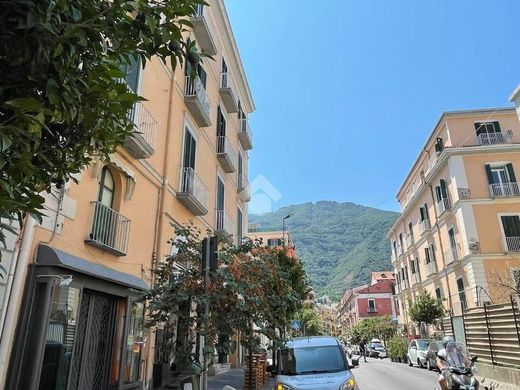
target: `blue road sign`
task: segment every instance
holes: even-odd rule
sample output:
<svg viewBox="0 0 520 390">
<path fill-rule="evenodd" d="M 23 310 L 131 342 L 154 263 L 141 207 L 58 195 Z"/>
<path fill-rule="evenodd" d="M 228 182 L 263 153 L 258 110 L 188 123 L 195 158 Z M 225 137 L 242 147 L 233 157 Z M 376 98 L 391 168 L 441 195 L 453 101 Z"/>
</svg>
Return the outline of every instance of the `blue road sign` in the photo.
<svg viewBox="0 0 520 390">
<path fill-rule="evenodd" d="M 301 328 L 301 320 L 291 320 L 291 327 L 295 330 L 300 330 Z"/>
</svg>

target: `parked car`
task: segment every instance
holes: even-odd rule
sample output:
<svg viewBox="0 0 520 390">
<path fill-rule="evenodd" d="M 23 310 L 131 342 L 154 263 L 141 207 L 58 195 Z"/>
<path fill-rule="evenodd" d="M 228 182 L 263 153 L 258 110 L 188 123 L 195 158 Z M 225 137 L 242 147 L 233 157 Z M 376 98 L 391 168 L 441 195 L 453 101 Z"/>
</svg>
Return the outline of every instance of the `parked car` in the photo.
<svg viewBox="0 0 520 390">
<path fill-rule="evenodd" d="M 411 341 L 409 345 L 407 356 L 407 362 L 410 367 L 416 364 L 421 368 L 425 368 L 427 363 L 427 358 L 426 360 L 429 344 L 430 344 L 429 340 L 423 339 L 417 339 Z"/>
<path fill-rule="evenodd" d="M 387 351 L 386 349 L 378 339 L 373 339 L 368 345 L 366 350 L 367 352 L 367 356 L 369 357 L 378 358 L 382 359 L 388 356 Z"/>
<path fill-rule="evenodd" d="M 350 390 L 359 390 L 354 377 L 350 369 L 342 347 L 336 338 L 326 336 L 304 337 L 291 339 L 278 352 L 277 366 L 267 366 L 267 371 L 276 374 L 275 389 L 290 389 L 297 390 L 312 389 L 335 390 L 341 389 Z"/>
<path fill-rule="evenodd" d="M 427 352 L 426 363 L 426 367 L 430 370 L 438 370 L 437 363 L 437 354 L 439 350 L 443 348 L 441 340 L 430 340 L 429 346 Z"/>
</svg>

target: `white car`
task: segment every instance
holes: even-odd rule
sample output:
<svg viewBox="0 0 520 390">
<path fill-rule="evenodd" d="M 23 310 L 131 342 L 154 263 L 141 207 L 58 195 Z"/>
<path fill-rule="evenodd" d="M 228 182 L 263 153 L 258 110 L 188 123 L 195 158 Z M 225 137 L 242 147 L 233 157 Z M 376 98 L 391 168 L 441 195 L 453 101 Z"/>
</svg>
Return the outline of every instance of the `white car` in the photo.
<svg viewBox="0 0 520 390">
<path fill-rule="evenodd" d="M 417 339 L 411 341 L 409 347 L 407 355 L 407 362 L 411 367 L 415 364 L 422 368 L 426 367 L 427 361 L 427 356 L 429 344 L 429 341 L 424 339 Z"/>
<path fill-rule="evenodd" d="M 319 336 L 317 337 L 302 337 L 289 340 L 284 347 L 278 351 L 277 366 L 268 366 L 267 371 L 276 374 L 275 390 L 359 390 L 340 343 L 335 337 Z"/>
</svg>

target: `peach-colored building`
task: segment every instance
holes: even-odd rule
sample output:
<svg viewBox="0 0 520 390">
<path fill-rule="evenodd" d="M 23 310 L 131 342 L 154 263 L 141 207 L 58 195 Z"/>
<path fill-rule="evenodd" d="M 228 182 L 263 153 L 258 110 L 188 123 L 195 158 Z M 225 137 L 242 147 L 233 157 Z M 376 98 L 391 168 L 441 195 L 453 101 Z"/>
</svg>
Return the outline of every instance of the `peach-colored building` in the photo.
<svg viewBox="0 0 520 390">
<path fill-rule="evenodd" d="M 12 270 L 12 277 L 0 286 L 2 302 L 2 341 L 0 345 L 0 388 L 25 389 L 50 388 L 84 389 L 103 388 L 151 388 L 153 365 L 158 359 L 160 346 L 156 341 L 156 331 L 143 327 L 145 308 L 140 296 L 152 285 L 152 269 L 173 251 L 168 241 L 174 234 L 174 226 L 191 221 L 203 231 L 210 229 L 223 238 L 239 243 L 247 230 L 248 174 L 248 152 L 253 146 L 248 116 L 255 107 L 223 0 L 209 0 L 209 6 L 199 6 L 197 15 L 192 17 L 193 29 L 188 35 L 199 44 L 199 49 L 212 55 L 215 61 L 206 58 L 197 70 L 198 76 L 191 79 L 185 66 L 174 69 L 158 60 L 151 60 L 143 71 L 138 63 L 132 65 L 126 81 L 131 88 L 147 99 L 137 104 L 131 114 L 139 133 L 131 137 L 106 161 L 97 159 L 77 177 L 78 184 L 70 182 L 46 196 L 46 217 L 41 225 L 28 218 L 19 239 L 10 241 L 12 248 L 2 260 L 3 266 Z"/>
<path fill-rule="evenodd" d="M 516 177 L 520 172 L 520 122 L 515 110 L 510 108 L 444 112 L 440 117 L 396 196 L 403 211 L 388 233 L 392 248 L 392 263 L 395 269 L 396 281 L 396 294 L 400 309 L 399 322 L 405 324 L 411 323 L 408 314 L 409 305 L 421 290 L 425 289 L 433 295 L 445 299 L 445 306 L 455 315 L 460 315 L 462 308 L 479 306 L 489 302 L 503 302 L 509 299 L 510 290 L 501 286 L 499 280 L 512 283 L 520 268 L 520 190 Z"/>
<path fill-rule="evenodd" d="M 288 255 L 293 257 L 297 257 L 296 248 L 292 240 L 291 234 L 288 230 L 284 231 L 266 230 L 265 231 L 254 228 L 250 228 L 247 234 L 247 237 L 254 241 L 257 240 L 261 240 L 263 246 L 267 246 L 273 248 L 285 249 Z"/>
<path fill-rule="evenodd" d="M 316 311 L 322 322 L 324 328 L 323 330 L 325 334 L 330 336 L 337 337 L 340 335 L 340 328 L 338 318 L 338 310 L 334 304 L 330 305 L 322 304 L 317 304 Z"/>
</svg>

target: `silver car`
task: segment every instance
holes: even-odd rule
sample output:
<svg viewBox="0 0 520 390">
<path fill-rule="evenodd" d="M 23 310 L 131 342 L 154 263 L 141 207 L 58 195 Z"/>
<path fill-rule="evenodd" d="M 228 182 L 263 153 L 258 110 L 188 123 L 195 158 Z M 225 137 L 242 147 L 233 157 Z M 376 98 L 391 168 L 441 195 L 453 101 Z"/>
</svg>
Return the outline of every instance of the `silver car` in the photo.
<svg viewBox="0 0 520 390">
<path fill-rule="evenodd" d="M 353 375 L 349 369 L 348 363 L 340 342 L 334 337 L 321 336 L 319 337 L 303 337 L 290 340 L 283 349 L 278 351 L 277 366 L 269 366 L 268 371 L 276 374 L 276 381 L 275 390 L 359 390 Z"/>
</svg>

